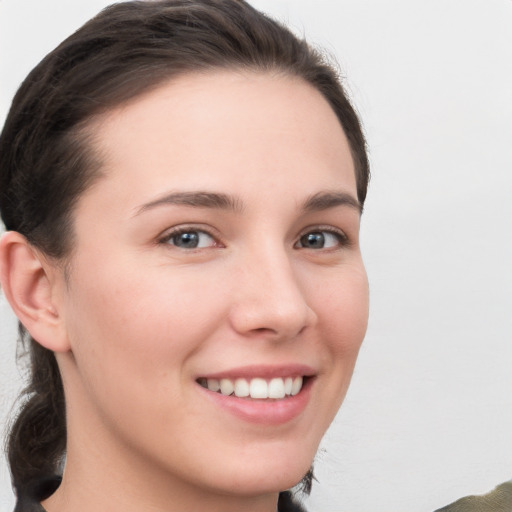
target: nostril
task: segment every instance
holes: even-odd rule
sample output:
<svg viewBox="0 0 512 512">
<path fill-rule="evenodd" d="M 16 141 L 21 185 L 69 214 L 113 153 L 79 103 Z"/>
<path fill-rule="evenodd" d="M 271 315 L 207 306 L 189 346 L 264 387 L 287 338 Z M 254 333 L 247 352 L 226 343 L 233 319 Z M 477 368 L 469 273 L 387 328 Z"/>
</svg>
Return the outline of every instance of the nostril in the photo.
<svg viewBox="0 0 512 512">
<path fill-rule="evenodd" d="M 268 328 L 262 327 L 254 329 L 253 328 L 253 332 L 257 332 L 264 333 L 268 331 L 274 332 L 273 330 Z"/>
</svg>

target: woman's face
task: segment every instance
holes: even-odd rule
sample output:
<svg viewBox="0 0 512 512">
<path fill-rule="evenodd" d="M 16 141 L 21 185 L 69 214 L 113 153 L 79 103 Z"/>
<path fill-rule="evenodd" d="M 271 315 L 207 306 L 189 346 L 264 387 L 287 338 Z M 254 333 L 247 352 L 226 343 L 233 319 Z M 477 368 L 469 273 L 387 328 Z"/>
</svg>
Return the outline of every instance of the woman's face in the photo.
<svg viewBox="0 0 512 512">
<path fill-rule="evenodd" d="M 74 453 L 122 473 L 134 473 L 225 493 L 255 494 L 280 490 L 294 485 L 309 468 L 321 438 L 344 398 L 366 328 L 368 304 L 367 280 L 361 256 L 358 237 L 360 218 L 353 165 L 347 140 L 333 111 L 317 91 L 299 79 L 281 76 L 221 72 L 184 76 L 105 115 L 94 123 L 96 147 L 103 161 L 104 176 L 81 197 L 75 212 L 76 243 L 67 276 L 56 294 L 71 351 L 58 354 L 68 399 L 69 464 Z"/>
</svg>

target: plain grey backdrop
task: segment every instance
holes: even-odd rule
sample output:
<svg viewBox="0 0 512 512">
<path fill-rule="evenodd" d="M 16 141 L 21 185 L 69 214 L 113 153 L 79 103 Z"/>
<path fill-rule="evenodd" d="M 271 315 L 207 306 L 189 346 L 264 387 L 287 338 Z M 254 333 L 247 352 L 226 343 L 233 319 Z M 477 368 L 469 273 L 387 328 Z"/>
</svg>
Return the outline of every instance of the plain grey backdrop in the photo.
<svg viewBox="0 0 512 512">
<path fill-rule="evenodd" d="M 373 177 L 362 224 L 363 249 L 371 286 L 370 324 L 347 399 L 323 443 L 316 462 L 317 480 L 308 505 L 311 512 L 401 512 L 434 510 L 466 494 L 486 492 L 512 475 L 512 0 L 330 0 L 252 0 L 253 4 L 292 26 L 294 30 L 337 56 L 348 88 L 365 125 L 370 148 Z M 33 66 L 60 41 L 109 2 L 104 0 L 0 0 L 0 119 L 2 123 L 17 86 Z M 0 425 L 2 429 L 21 383 L 15 364 L 15 320 L 0 295 Z M 12 510 L 14 500 L 10 490 L 7 466 L 0 461 L 0 511 Z"/>
</svg>

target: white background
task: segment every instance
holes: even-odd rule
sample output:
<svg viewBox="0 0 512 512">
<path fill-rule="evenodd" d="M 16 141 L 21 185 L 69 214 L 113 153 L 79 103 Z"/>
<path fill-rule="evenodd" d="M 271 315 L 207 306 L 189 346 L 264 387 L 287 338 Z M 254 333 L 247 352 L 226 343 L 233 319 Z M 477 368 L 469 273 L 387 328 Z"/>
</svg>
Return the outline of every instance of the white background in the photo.
<svg viewBox="0 0 512 512">
<path fill-rule="evenodd" d="M 316 464 L 317 479 L 309 505 L 311 511 L 381 512 L 430 511 L 466 494 L 486 492 L 512 475 L 512 1 L 508 0 L 325 0 L 305 1 L 253 0 L 253 4 L 276 16 L 338 57 L 351 94 L 364 121 L 370 147 L 373 177 L 362 227 L 364 252 L 371 285 L 371 316 L 369 328 L 347 399 L 325 440 Z M 25 75 L 47 52 L 108 2 L 100 0 L 0 0 L 0 116 L 3 120 L 13 93 Z M 20 386 L 15 363 L 15 325 L 4 299 L 0 298 L 0 427 Z M 0 510 L 11 510 L 13 503 L 5 465 L 0 466 Z"/>
</svg>

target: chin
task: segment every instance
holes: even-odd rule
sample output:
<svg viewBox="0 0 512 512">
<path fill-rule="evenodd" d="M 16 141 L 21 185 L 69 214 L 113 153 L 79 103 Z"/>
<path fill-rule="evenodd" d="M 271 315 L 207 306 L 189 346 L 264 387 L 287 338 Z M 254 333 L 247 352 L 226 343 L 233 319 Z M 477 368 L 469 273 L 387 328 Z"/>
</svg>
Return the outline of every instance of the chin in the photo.
<svg viewBox="0 0 512 512">
<path fill-rule="evenodd" d="M 237 494 L 247 496 L 254 496 L 275 493 L 290 489 L 299 484 L 311 468 L 313 460 L 313 456 L 301 457 L 297 452 L 291 456 L 284 451 L 282 452 L 275 451 L 267 460 L 262 460 L 256 464 L 254 460 L 246 459 L 244 468 L 234 471 L 232 477 L 227 479 L 225 483 L 232 493 L 233 489 Z"/>
</svg>

